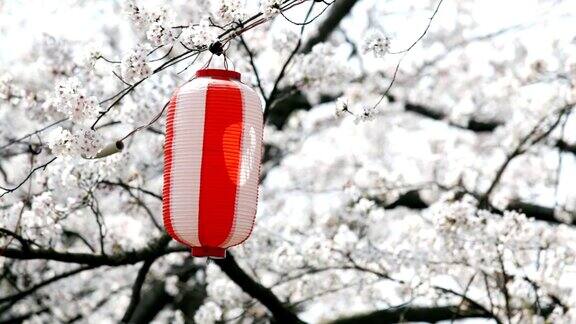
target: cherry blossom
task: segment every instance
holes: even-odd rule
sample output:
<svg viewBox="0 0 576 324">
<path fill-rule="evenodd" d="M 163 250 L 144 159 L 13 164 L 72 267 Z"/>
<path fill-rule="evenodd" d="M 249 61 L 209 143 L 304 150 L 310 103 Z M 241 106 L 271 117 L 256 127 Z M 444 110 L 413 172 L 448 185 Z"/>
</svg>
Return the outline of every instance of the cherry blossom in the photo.
<svg viewBox="0 0 576 324">
<path fill-rule="evenodd" d="M 202 19 L 198 25 L 188 27 L 183 30 L 180 38 L 184 45 L 190 48 L 203 47 L 209 46 L 216 38 L 216 34 L 215 30 L 211 27 L 208 19 Z"/>
<path fill-rule="evenodd" d="M 260 10 L 266 18 L 267 17 L 272 17 L 276 15 L 280 12 L 279 8 L 283 1 L 281 0 L 261 0 L 260 3 Z"/>
<path fill-rule="evenodd" d="M 382 58 L 389 52 L 390 44 L 390 39 L 381 32 L 380 31 L 372 30 L 367 35 L 364 40 L 364 45 L 363 43 L 362 49 L 365 53 L 369 53 L 373 55 L 378 58 Z"/>
<path fill-rule="evenodd" d="M 95 117 L 99 111 L 99 105 L 95 96 L 89 96 L 86 90 L 77 78 L 71 78 L 67 80 L 59 82 L 56 86 L 54 92 L 50 98 L 45 102 L 45 106 L 54 106 L 56 110 L 62 113 L 75 122 L 82 123 L 86 122 Z"/>
<path fill-rule="evenodd" d="M 220 0 L 218 4 L 218 10 L 217 8 L 218 15 L 225 23 L 234 22 L 238 22 L 246 18 L 246 13 L 244 9 L 240 0 Z"/>
<path fill-rule="evenodd" d="M 148 49 L 146 46 L 141 46 L 139 45 L 134 48 L 123 57 L 121 64 L 121 70 L 122 78 L 127 81 L 130 82 L 138 81 L 149 76 L 151 72 L 151 69 L 147 61 L 147 57 Z"/>
</svg>

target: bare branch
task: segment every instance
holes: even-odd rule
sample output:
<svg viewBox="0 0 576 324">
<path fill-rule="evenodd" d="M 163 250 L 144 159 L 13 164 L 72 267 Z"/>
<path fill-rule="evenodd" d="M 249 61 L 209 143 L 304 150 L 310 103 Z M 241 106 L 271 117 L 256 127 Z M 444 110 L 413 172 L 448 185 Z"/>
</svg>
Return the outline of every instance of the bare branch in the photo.
<svg viewBox="0 0 576 324">
<path fill-rule="evenodd" d="M 3 257 L 19 260 L 32 260 L 37 259 L 50 260 L 67 263 L 72 263 L 83 264 L 93 266 L 116 266 L 136 264 L 145 260 L 149 259 L 162 257 L 164 255 L 177 252 L 188 252 L 189 248 L 183 246 L 171 247 L 166 247 L 171 238 L 166 234 L 155 240 L 147 247 L 140 250 L 128 251 L 120 253 L 107 255 L 83 253 L 62 252 L 46 249 L 34 249 L 26 250 L 7 248 L 0 252 Z"/>
<path fill-rule="evenodd" d="M 41 170 L 39 169 L 45 170 L 47 166 L 53 162 L 57 159 L 57 157 L 53 157 L 52 159 L 45 163 L 41 165 L 34 168 L 18 185 L 12 188 L 8 188 L 2 187 L 0 185 L 0 189 L 6 191 L 0 195 L 0 198 L 4 197 L 4 196 L 17 190 L 18 189 L 28 181 L 36 171 Z"/>
<path fill-rule="evenodd" d="M 39 289 L 44 287 L 50 284 L 69 277 L 75 275 L 84 271 L 89 270 L 94 268 L 94 266 L 83 266 L 71 271 L 65 272 L 59 275 L 56 275 L 49 279 L 35 285 L 27 289 L 16 294 L 0 298 L 0 304 L 7 303 L 9 304 L 3 307 L 8 307 L 18 301 L 28 296 L 33 293 Z"/>
<path fill-rule="evenodd" d="M 327 15 L 326 19 L 321 22 L 314 36 L 310 37 L 306 43 L 302 48 L 302 53 L 306 53 L 310 52 L 315 45 L 323 42 L 327 40 L 340 24 L 343 19 L 350 13 L 355 4 L 359 2 L 358 0 L 337 0 L 332 6 Z M 309 19 L 305 19 L 306 22 Z"/>
<path fill-rule="evenodd" d="M 125 323 L 129 322 L 136 308 L 140 301 L 141 295 L 141 290 L 147 275 L 155 259 L 149 259 L 144 261 L 144 262 L 138 273 L 132 289 L 132 294 L 130 302 L 128 307 L 121 321 Z"/>
<path fill-rule="evenodd" d="M 471 308 L 467 309 L 462 309 L 456 305 L 451 306 L 431 306 L 427 307 L 407 306 L 396 307 L 353 316 L 337 320 L 331 323 L 338 324 L 373 323 L 390 323 L 413 322 L 420 322 L 435 323 L 441 321 L 445 321 L 469 318 L 493 318 L 490 314 L 485 312 L 480 309 Z"/>
<path fill-rule="evenodd" d="M 302 321 L 291 311 L 268 289 L 255 281 L 242 270 L 236 262 L 231 254 L 229 252 L 225 259 L 215 259 L 214 263 L 218 265 L 225 274 L 249 295 L 256 299 L 268 309 L 278 323 L 302 323 Z"/>
<path fill-rule="evenodd" d="M 486 208 L 489 203 L 490 197 L 500 180 L 502 176 L 512 161 L 526 151 L 527 147 L 538 143 L 548 136 L 559 124 L 562 118 L 574 105 L 572 104 L 568 104 L 554 113 L 557 117 L 554 123 L 546 131 L 539 135 L 537 132 L 541 128 L 541 124 L 548 116 L 541 119 L 525 137 L 521 139 L 513 151 L 508 154 L 504 162 L 496 172 L 495 176 L 489 187 L 479 200 L 479 206 Z"/>
</svg>

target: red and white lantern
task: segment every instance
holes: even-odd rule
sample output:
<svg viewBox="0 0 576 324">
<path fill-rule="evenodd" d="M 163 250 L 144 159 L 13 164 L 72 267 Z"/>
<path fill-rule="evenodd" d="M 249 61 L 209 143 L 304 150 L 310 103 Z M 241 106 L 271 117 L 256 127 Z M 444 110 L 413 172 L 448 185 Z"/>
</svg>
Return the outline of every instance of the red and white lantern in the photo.
<svg viewBox="0 0 576 324">
<path fill-rule="evenodd" d="M 176 240 L 191 247 L 193 256 L 225 257 L 226 248 L 240 244 L 248 238 L 252 229 L 257 208 L 259 173 L 262 145 L 263 116 L 261 102 L 256 92 L 240 81 L 240 73 L 227 70 L 205 69 L 197 71 L 195 79 L 185 84 L 176 91 L 168 105 L 164 162 L 163 215 L 165 230 Z"/>
</svg>

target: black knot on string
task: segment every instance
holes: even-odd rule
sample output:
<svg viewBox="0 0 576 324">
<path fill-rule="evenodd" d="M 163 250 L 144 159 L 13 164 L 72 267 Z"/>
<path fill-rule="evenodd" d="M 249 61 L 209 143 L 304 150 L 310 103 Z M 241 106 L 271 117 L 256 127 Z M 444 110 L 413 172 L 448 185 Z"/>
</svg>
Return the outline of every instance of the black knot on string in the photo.
<svg viewBox="0 0 576 324">
<path fill-rule="evenodd" d="M 221 42 L 220 41 L 216 41 L 211 44 L 210 44 L 209 48 L 208 48 L 211 53 L 216 55 L 219 56 L 223 54 L 223 46 Z"/>
<path fill-rule="evenodd" d="M 40 144 L 29 144 L 28 148 L 30 153 L 34 155 L 37 155 L 41 153 L 42 151 L 42 145 Z"/>
</svg>

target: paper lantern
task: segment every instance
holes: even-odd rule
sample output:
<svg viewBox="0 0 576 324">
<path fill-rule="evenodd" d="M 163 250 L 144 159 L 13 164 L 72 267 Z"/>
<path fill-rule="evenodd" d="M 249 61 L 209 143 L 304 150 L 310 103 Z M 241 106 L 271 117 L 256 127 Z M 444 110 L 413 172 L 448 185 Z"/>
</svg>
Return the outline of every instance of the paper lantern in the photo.
<svg viewBox="0 0 576 324">
<path fill-rule="evenodd" d="M 196 78 L 180 87 L 173 96 L 168 106 L 164 155 L 163 217 L 166 230 L 174 239 L 192 248 L 192 256 L 225 257 L 226 248 L 240 244 L 248 238 L 253 226 L 257 205 L 260 162 L 262 151 L 262 139 L 263 117 L 261 102 L 256 92 L 240 81 L 240 73 L 227 70 L 206 69 L 197 71 Z"/>
</svg>

